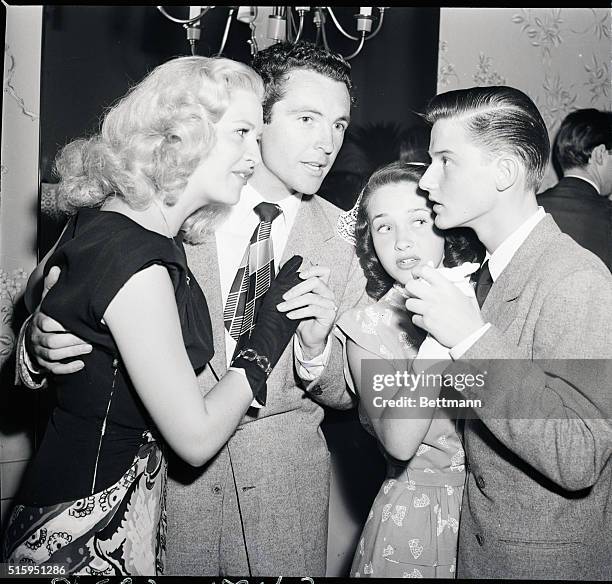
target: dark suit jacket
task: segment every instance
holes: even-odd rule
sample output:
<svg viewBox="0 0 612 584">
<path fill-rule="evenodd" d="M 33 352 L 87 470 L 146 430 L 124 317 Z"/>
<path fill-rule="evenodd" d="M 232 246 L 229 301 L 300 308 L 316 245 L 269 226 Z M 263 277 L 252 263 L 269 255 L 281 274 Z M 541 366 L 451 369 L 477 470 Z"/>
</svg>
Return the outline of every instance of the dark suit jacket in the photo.
<svg viewBox="0 0 612 584">
<path fill-rule="evenodd" d="M 465 421 L 464 441 L 468 470 L 460 526 L 457 576 L 461 578 L 612 579 L 612 401 L 610 387 L 612 356 L 612 276 L 600 260 L 561 232 L 550 215 L 546 215 L 523 243 L 493 285 L 483 305 L 481 314 L 492 326 L 446 372 L 484 373 L 486 384 L 464 389 L 465 397 L 482 400 L 482 406 L 474 410 L 478 418 Z"/>
<path fill-rule="evenodd" d="M 553 216 L 561 231 L 571 236 L 575 241 L 601 258 L 612 272 L 612 202 L 606 197 L 599 195 L 593 186 L 586 181 L 579 178 L 569 177 L 564 177 L 553 187 L 539 194 L 537 198 L 540 205 Z"/>
</svg>

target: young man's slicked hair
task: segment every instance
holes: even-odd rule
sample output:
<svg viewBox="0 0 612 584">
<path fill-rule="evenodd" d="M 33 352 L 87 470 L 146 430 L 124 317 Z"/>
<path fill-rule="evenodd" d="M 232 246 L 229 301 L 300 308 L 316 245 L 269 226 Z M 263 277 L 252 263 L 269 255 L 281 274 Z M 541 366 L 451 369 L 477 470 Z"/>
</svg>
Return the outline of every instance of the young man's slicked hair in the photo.
<svg viewBox="0 0 612 584">
<path fill-rule="evenodd" d="M 287 42 L 277 43 L 257 53 L 251 65 L 262 78 L 265 86 L 265 93 L 263 103 L 263 117 L 264 123 L 270 123 L 272 106 L 284 96 L 284 86 L 291 71 L 298 69 L 313 71 L 331 79 L 345 84 L 352 97 L 352 85 L 350 77 L 351 66 L 341 55 L 329 51 L 324 48 L 309 42 L 302 41 L 295 44 Z"/>
<path fill-rule="evenodd" d="M 425 113 L 425 119 L 432 125 L 439 119 L 455 119 L 463 121 L 468 134 L 480 145 L 494 155 L 503 152 L 512 152 L 522 160 L 526 173 L 526 187 L 537 192 L 543 177 L 550 153 L 550 143 L 546 126 L 538 109 L 531 99 L 520 90 L 506 86 L 489 86 L 455 90 L 436 95 L 429 103 Z"/>
</svg>

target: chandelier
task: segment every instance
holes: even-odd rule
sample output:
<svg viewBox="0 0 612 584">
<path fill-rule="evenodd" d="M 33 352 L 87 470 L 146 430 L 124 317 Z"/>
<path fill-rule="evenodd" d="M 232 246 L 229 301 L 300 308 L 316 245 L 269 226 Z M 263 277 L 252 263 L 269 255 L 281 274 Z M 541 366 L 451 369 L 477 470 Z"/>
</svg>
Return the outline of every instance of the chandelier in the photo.
<svg viewBox="0 0 612 584">
<path fill-rule="evenodd" d="M 331 6 L 312 7 L 308 6 L 273 6 L 267 20 L 266 38 L 272 43 L 287 41 L 295 43 L 303 39 L 305 19 L 311 16 L 316 32 L 315 44 L 322 44 L 327 50 L 331 50 L 328 41 L 326 26 L 330 20 L 336 29 L 345 37 L 356 42 L 356 50 L 343 58 L 350 60 L 357 56 L 362 50 L 366 42 L 376 36 L 382 28 L 386 7 L 359 7 L 359 12 L 354 15 L 356 35 L 348 33 L 340 22 Z M 248 24 L 251 31 L 249 43 L 252 57 L 259 51 L 255 33 L 256 27 L 262 25 L 262 20 L 257 18 L 262 7 L 254 6 L 232 6 L 226 7 L 204 6 L 189 6 L 189 18 L 181 19 L 173 16 L 162 6 L 156 6 L 157 10 L 168 19 L 184 27 L 192 55 L 196 53 L 196 46 L 201 37 L 203 17 L 213 8 L 225 8 L 229 10 L 219 50 L 216 54 L 223 54 L 233 20 Z M 378 9 L 378 17 L 374 13 L 374 8 Z M 375 20 L 377 20 L 376 28 L 372 31 Z"/>
</svg>

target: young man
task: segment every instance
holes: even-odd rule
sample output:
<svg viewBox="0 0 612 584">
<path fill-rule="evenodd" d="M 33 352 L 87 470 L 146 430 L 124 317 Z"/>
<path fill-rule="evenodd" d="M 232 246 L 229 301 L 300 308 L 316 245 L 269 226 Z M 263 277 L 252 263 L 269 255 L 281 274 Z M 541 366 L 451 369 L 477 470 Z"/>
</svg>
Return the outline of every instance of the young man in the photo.
<svg viewBox="0 0 612 584">
<path fill-rule="evenodd" d="M 554 186 L 538 195 L 538 202 L 547 212 L 551 214 L 563 232 L 571 236 L 574 240 L 600 257 L 612 272 L 612 206 L 608 197 L 612 192 L 612 112 L 589 109 L 582 109 L 570 113 L 563 121 L 557 134 L 553 151 L 554 157 L 563 173 L 561 180 Z"/>
<path fill-rule="evenodd" d="M 292 347 L 285 352 L 268 379 L 267 403 L 262 409 L 251 408 L 227 445 L 206 467 L 197 470 L 174 459 L 170 460 L 167 506 L 168 523 L 166 575 L 254 575 L 325 576 L 330 469 L 329 452 L 320 427 L 324 405 L 344 409 L 354 405 L 344 382 L 341 345 L 330 332 L 337 315 L 355 304 L 363 296 L 365 282 L 352 245 L 337 235 L 336 223 L 341 210 L 315 195 L 330 169 L 343 142 L 350 115 L 350 67 L 341 57 L 307 43 L 275 45 L 258 54 L 253 66 L 263 77 L 266 87 L 261 148 L 263 162 L 243 190 L 241 199 L 215 234 L 203 244 L 186 248 L 190 267 L 205 292 L 213 324 L 215 354 L 210 365 L 198 377 L 204 394 L 225 371 L 236 346 L 224 323 L 224 309 L 235 275 L 258 220 L 254 207 L 263 201 L 279 205 L 281 212 L 272 222 L 271 235 L 276 267 L 295 254 L 302 255 L 308 268 L 302 281 L 278 308 L 301 320 Z M 58 344 L 39 329 L 58 326 L 36 315 L 32 332 L 38 363 L 57 372 L 59 359 L 76 355 L 74 346 L 48 353 L 49 344 Z M 64 344 L 78 342 L 68 334 Z"/>
<path fill-rule="evenodd" d="M 560 232 L 553 219 L 537 206 L 535 194 L 548 159 L 549 145 L 546 127 L 536 107 L 524 93 L 510 87 L 480 87 L 438 94 L 429 105 L 425 116 L 433 125 L 430 146 L 432 161 L 420 184 L 434 204 L 435 224 L 442 229 L 460 226 L 472 227 L 486 247 L 488 256 L 476 292 L 481 302 L 490 287 L 481 309 L 427 266 L 414 271 L 419 279 L 405 285 L 411 297 L 405 306 L 416 315 L 412 319 L 450 349 L 454 361 L 444 373 L 481 373 L 486 381 L 463 390 L 464 397 L 483 402 L 465 422 L 464 439 L 468 467 L 460 530 L 457 576 L 461 578 L 608 579 L 612 576 L 611 560 L 612 506 L 612 434 L 610 398 L 612 343 L 612 277 L 600 259 Z"/>
</svg>

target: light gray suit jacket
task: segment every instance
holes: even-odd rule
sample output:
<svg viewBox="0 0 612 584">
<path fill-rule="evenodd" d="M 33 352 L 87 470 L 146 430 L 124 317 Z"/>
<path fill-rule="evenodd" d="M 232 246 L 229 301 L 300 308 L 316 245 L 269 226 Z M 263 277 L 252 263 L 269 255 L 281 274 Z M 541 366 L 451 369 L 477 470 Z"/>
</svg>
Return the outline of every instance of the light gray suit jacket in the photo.
<svg viewBox="0 0 612 584">
<path fill-rule="evenodd" d="M 550 215 L 545 215 L 495 282 L 482 308 L 483 318 L 493 325 L 446 373 L 485 372 L 485 386 L 464 389 L 464 397 L 483 400 L 483 407 L 475 410 L 478 418 L 466 421 L 464 439 L 468 469 L 460 529 L 457 577 L 462 578 L 505 578 L 608 579 L 612 576 L 612 368 L 612 277 L 602 261 L 561 232 Z"/>
<path fill-rule="evenodd" d="M 254 575 L 325 576 L 329 488 L 329 453 L 320 425 L 324 415 L 322 405 L 345 409 L 353 406 L 353 400 L 345 385 L 341 344 L 331 335 L 333 346 L 327 367 L 319 378 L 306 386 L 295 371 L 292 343 L 287 348 L 268 380 L 267 406 L 259 410 L 250 409 L 228 444 L 211 462 L 201 469 L 193 469 L 173 458 L 170 465 L 167 506 L 168 526 L 166 575 L 217 575 L 220 540 L 223 530 L 236 529 L 236 517 L 230 527 L 228 518 L 222 515 L 224 497 L 234 497 L 235 488 L 231 479 L 229 453 L 237 486 L 250 562 Z M 363 299 L 365 280 L 352 245 L 336 234 L 336 222 L 341 210 L 317 196 L 303 198 L 281 262 L 298 253 L 313 263 L 331 267 L 330 287 L 334 293 L 340 314 Z M 215 354 L 210 364 L 219 377 L 226 371 L 225 339 L 216 244 L 214 236 L 198 246 L 186 246 L 189 265 L 206 296 L 213 326 Z M 216 383 L 213 374 L 207 368 L 198 378 L 204 395 Z M 237 533 L 236 545 L 241 545 L 242 535 Z"/>
</svg>

